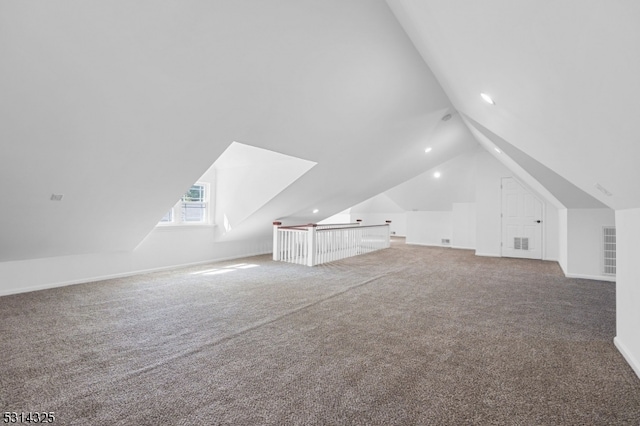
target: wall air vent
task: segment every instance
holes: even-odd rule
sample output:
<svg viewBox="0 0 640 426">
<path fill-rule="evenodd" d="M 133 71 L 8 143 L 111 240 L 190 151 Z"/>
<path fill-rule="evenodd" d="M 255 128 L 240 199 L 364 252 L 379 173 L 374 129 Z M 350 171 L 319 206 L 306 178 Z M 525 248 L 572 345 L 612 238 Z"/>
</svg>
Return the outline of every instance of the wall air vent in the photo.
<svg viewBox="0 0 640 426">
<path fill-rule="evenodd" d="M 616 275 L 616 231 L 615 227 L 603 227 L 603 273 L 607 275 Z"/>
<path fill-rule="evenodd" d="M 441 239 L 441 244 L 444 245 L 449 245 L 450 243 L 450 239 Z"/>
</svg>

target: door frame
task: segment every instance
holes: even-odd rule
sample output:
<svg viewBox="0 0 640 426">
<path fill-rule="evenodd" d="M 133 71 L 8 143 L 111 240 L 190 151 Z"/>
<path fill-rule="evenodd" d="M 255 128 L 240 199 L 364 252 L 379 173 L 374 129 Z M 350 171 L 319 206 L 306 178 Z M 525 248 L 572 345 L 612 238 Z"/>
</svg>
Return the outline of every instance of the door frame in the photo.
<svg viewBox="0 0 640 426">
<path fill-rule="evenodd" d="M 545 242 L 546 226 L 546 204 L 540 196 L 527 185 L 515 176 L 504 176 L 500 178 L 500 219 L 501 217 L 500 226 L 500 257 L 505 257 L 503 251 L 503 245 L 504 241 L 503 228 L 504 213 L 503 208 L 504 204 L 503 195 L 503 183 L 505 179 L 512 179 L 525 189 L 533 197 L 541 204 L 541 233 L 540 237 L 541 253 L 541 260 L 546 260 L 546 246 Z"/>
</svg>

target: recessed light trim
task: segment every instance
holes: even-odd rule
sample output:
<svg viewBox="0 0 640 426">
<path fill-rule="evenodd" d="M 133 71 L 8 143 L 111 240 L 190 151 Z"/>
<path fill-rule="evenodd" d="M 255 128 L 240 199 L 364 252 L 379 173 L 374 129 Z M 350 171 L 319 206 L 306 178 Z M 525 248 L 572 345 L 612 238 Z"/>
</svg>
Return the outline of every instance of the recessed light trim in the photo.
<svg viewBox="0 0 640 426">
<path fill-rule="evenodd" d="M 495 103 L 493 99 L 487 94 L 485 93 L 481 93 L 480 96 L 481 96 L 483 100 L 492 105 L 495 105 Z"/>
<path fill-rule="evenodd" d="M 431 147 L 427 147 L 425 150 L 425 153 L 428 153 L 432 151 L 432 148 Z"/>
<path fill-rule="evenodd" d="M 435 171 L 437 172 L 434 172 L 433 176 L 436 178 L 440 178 L 441 177 L 441 173 L 439 171 Z"/>
<path fill-rule="evenodd" d="M 315 209 L 312 211 L 314 214 L 319 212 L 319 209 Z"/>
</svg>

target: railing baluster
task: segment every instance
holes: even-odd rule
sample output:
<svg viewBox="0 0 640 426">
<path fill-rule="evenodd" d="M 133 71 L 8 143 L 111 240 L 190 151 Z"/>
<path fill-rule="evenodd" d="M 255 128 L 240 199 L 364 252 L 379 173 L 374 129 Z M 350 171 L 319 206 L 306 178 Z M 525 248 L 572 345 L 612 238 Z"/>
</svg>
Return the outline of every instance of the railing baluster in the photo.
<svg viewBox="0 0 640 426">
<path fill-rule="evenodd" d="M 301 233 L 297 233 L 296 236 L 296 247 L 298 263 L 303 264 L 305 259 L 303 258 L 305 257 L 304 248 L 302 244 L 302 237 Z"/>
<path fill-rule="evenodd" d="M 282 233 L 283 239 L 283 256 L 285 260 L 285 261 L 290 262 L 289 239 L 289 232 L 283 230 L 283 235 Z"/>
<path fill-rule="evenodd" d="M 273 245 L 273 259 L 293 263 L 312 266 L 366 253 L 390 247 L 390 220 L 384 225 L 363 226 L 359 223 L 353 224 L 321 225 L 310 224 L 301 226 L 283 227 L 280 222 L 274 222 Z"/>
<path fill-rule="evenodd" d="M 282 240 L 279 242 L 281 253 L 281 260 L 286 261 L 288 261 L 288 259 L 286 247 L 287 241 L 287 232 L 283 230 L 280 230 L 279 235 Z"/>
<path fill-rule="evenodd" d="M 302 237 L 301 233 L 297 233 L 296 236 L 297 239 L 296 244 L 297 255 L 298 263 L 300 264 L 304 264 L 305 259 L 305 255 L 304 248 L 302 241 Z"/>
</svg>

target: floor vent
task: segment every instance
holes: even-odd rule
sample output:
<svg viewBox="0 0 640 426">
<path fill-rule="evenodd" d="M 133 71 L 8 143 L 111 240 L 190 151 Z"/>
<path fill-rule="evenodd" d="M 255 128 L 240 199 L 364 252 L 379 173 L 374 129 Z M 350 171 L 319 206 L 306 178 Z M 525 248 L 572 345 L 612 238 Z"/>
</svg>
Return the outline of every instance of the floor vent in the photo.
<svg viewBox="0 0 640 426">
<path fill-rule="evenodd" d="M 607 275 L 616 275 L 616 231 L 615 227 L 603 227 L 603 273 Z"/>
</svg>

